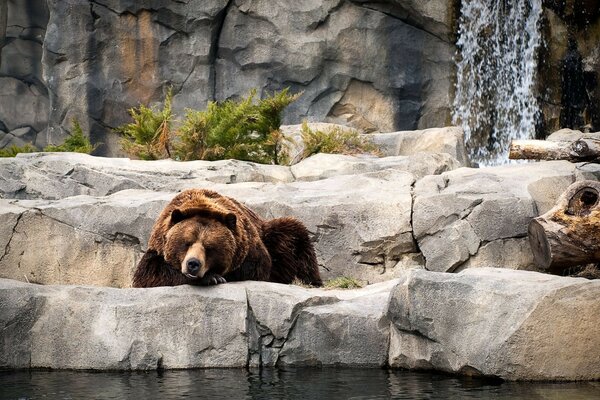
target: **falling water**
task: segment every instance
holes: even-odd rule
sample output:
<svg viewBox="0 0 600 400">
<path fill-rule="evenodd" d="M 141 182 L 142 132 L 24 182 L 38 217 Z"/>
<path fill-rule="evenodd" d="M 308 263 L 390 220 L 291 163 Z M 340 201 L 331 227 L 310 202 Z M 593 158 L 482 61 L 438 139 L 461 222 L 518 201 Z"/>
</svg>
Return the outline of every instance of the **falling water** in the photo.
<svg viewBox="0 0 600 400">
<path fill-rule="evenodd" d="M 539 110 L 534 91 L 537 63 L 537 50 L 542 40 L 539 27 L 542 10 L 542 0 L 462 0 L 459 27 L 456 90 L 454 104 L 453 123 L 463 127 L 471 159 L 481 165 L 496 165 L 508 162 L 508 148 L 512 139 L 525 139 L 533 137 Z"/>
</svg>

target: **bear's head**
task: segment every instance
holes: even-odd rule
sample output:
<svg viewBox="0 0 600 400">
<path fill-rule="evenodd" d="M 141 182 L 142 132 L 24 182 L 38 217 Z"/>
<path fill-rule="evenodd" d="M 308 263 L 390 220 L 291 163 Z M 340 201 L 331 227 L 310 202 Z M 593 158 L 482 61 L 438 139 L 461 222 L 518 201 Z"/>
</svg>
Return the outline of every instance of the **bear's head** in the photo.
<svg viewBox="0 0 600 400">
<path fill-rule="evenodd" d="M 237 223 L 237 218 L 235 214 L 227 211 L 202 208 L 179 208 L 171 212 L 164 250 L 164 258 L 170 266 L 180 271 L 189 278 L 195 279 L 204 277 L 208 271 L 222 276 L 232 269 L 232 263 L 236 248 L 235 232 Z"/>
</svg>

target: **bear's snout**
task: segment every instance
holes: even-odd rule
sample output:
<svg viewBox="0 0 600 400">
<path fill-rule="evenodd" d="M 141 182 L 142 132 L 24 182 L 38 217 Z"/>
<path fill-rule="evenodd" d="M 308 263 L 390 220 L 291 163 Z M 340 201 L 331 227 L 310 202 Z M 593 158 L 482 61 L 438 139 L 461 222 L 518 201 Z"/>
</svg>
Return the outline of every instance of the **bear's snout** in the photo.
<svg viewBox="0 0 600 400">
<path fill-rule="evenodd" d="M 186 265 L 187 274 L 191 275 L 195 277 L 197 276 L 199 270 L 202 265 L 201 261 L 199 259 L 195 258 L 191 258 L 187 260 Z"/>
</svg>

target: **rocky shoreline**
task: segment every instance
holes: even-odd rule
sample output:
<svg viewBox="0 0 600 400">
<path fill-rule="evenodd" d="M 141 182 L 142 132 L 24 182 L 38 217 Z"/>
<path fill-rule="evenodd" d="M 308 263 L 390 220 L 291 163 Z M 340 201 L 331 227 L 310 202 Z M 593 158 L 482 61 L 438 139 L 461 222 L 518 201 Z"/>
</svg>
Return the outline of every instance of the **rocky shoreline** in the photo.
<svg viewBox="0 0 600 400">
<path fill-rule="evenodd" d="M 0 279 L 1 322 L 3 329 L 0 358 L 0 367 L 109 370 L 145 370 L 182 368 L 309 367 L 385 367 L 440 371 L 465 375 L 493 377 L 509 380 L 595 380 L 600 376 L 597 316 L 600 311 L 600 281 L 560 277 L 532 272 L 493 268 L 480 268 L 451 274 L 418 270 L 405 271 L 400 278 L 354 290 L 311 289 L 263 282 L 240 282 L 204 288 L 186 286 L 145 289 L 122 289 L 86 286 L 42 286 Z"/>
<path fill-rule="evenodd" d="M 443 128 L 373 135 L 386 157 L 331 155 L 319 154 L 292 166 L 271 166 L 231 160 L 212 162 L 140 161 L 104 158 L 70 153 L 24 154 L 12 159 L 0 159 L 0 310 L 0 368 L 36 368 L 113 370 L 218 367 L 363 366 L 421 369 L 515 380 L 600 380 L 600 329 L 598 325 L 600 282 L 537 273 L 526 236 L 528 221 L 549 209 L 572 181 L 600 178 L 598 165 L 557 161 L 484 168 L 468 168 L 460 129 Z M 311 289 L 260 282 L 232 283 L 213 288 L 184 287 L 129 290 L 134 267 L 143 253 L 156 215 L 178 191 L 192 187 L 209 188 L 240 200 L 266 218 L 294 215 L 308 225 L 324 279 L 347 275 L 370 285 L 354 291 Z"/>
</svg>

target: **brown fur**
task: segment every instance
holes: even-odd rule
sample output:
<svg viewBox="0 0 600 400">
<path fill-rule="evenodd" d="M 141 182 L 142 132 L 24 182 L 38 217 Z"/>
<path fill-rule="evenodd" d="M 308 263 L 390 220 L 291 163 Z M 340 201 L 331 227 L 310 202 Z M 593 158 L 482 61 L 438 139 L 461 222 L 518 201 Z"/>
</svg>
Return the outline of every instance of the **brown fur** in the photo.
<svg viewBox="0 0 600 400">
<path fill-rule="evenodd" d="M 290 283 L 295 279 L 319 287 L 321 283 L 315 253 L 307 231 L 301 222 L 293 218 L 282 218 L 265 221 L 254 212 L 233 199 L 209 190 L 191 189 L 178 194 L 163 210 L 155 223 L 148 245 L 148 250 L 138 265 L 133 280 L 133 287 L 174 286 L 184 284 L 209 285 L 223 282 L 223 278 L 228 281 L 255 280 Z M 190 256 L 201 261 L 203 278 L 192 279 L 183 274 L 182 269 Z"/>
</svg>

